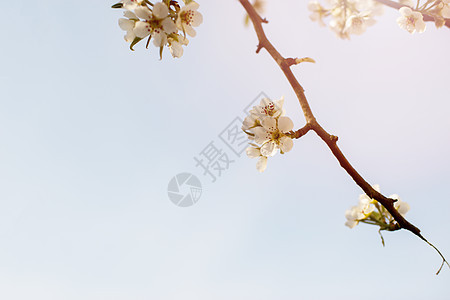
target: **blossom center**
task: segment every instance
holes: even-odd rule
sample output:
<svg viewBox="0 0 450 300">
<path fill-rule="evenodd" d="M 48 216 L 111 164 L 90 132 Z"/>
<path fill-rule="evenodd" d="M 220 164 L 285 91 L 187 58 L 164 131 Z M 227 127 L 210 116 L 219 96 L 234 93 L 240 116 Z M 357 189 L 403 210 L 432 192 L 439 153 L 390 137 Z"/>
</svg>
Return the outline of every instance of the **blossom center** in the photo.
<svg viewBox="0 0 450 300">
<path fill-rule="evenodd" d="M 184 24 L 185 23 L 187 25 L 191 25 L 191 24 L 193 21 L 194 15 L 194 11 L 190 10 L 187 10 L 187 11 L 181 14 L 181 18 Z"/>
</svg>

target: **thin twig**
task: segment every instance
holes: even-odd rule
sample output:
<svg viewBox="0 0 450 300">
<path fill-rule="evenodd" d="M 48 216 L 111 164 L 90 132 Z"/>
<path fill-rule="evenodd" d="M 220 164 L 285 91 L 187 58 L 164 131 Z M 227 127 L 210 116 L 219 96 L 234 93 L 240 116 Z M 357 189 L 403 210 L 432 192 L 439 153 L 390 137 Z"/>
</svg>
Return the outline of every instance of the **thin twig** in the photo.
<svg viewBox="0 0 450 300">
<path fill-rule="evenodd" d="M 268 22 L 260 16 L 248 0 L 239 0 L 246 11 L 252 22 L 259 41 L 257 48 L 257 53 L 264 48 L 272 57 L 282 70 L 294 91 L 298 99 L 307 123 L 304 128 L 300 129 L 301 133 L 306 133 L 312 129 L 327 145 L 342 167 L 351 177 L 360 188 L 371 198 L 376 200 L 388 210 L 398 224 L 398 227 L 408 230 L 426 242 L 437 251 L 443 260 L 443 264 L 448 263 L 445 258 L 438 249 L 428 242 L 421 234 L 419 229 L 407 220 L 395 209 L 394 204 L 395 200 L 386 197 L 377 191 L 357 172 L 344 155 L 337 144 L 338 137 L 330 134 L 318 123 L 305 96 L 304 90 L 290 69 L 292 65 L 289 59 L 284 58 L 269 41 L 265 34 L 262 24 Z"/>
</svg>

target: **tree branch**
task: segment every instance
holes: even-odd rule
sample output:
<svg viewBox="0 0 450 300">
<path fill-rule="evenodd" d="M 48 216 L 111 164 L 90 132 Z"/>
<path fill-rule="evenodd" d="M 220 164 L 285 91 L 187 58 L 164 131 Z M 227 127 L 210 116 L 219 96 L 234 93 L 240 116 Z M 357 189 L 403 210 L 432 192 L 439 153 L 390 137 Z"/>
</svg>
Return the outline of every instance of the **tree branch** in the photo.
<svg viewBox="0 0 450 300">
<path fill-rule="evenodd" d="M 257 52 L 264 48 L 269 53 L 279 66 L 291 85 L 299 101 L 307 123 L 303 128 L 299 130 L 301 134 L 306 134 L 309 130 L 313 130 L 327 145 L 344 170 L 348 173 L 358 186 L 371 198 L 376 200 L 387 209 L 401 228 L 408 230 L 433 247 L 439 254 L 443 260 L 442 264 L 446 263 L 450 266 L 439 250 L 427 241 L 421 234 L 419 229 L 407 220 L 395 209 L 394 204 L 395 200 L 386 197 L 374 189 L 356 170 L 350 163 L 337 145 L 338 137 L 328 133 L 317 121 L 311 109 L 304 93 L 304 89 L 293 74 L 290 68 L 293 64 L 291 63 L 292 58 L 284 58 L 271 43 L 266 36 L 261 23 L 267 23 L 267 21 L 260 16 L 248 0 L 238 0 L 247 12 L 252 22 L 259 41 L 257 48 Z"/>
<path fill-rule="evenodd" d="M 406 6 L 401 4 L 400 3 L 389 0 L 374 0 L 389 7 L 397 9 L 397 10 L 404 6 Z M 434 22 L 435 20 L 433 17 L 427 14 L 423 14 L 423 20 L 425 21 L 429 21 Z M 449 28 L 450 28 L 450 19 L 445 19 L 445 23 L 444 25 Z"/>
</svg>

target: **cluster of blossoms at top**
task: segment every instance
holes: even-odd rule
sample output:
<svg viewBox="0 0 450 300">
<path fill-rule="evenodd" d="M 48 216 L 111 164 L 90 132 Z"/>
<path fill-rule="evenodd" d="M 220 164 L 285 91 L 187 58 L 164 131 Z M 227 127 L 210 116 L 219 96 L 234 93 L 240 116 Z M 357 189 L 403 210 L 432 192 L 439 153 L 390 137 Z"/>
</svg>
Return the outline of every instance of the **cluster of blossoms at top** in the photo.
<svg viewBox="0 0 450 300">
<path fill-rule="evenodd" d="M 329 7 L 326 8 L 317 1 L 309 1 L 308 8 L 312 13 L 310 16 L 311 20 L 316 21 L 322 26 L 325 26 L 323 19 L 331 15 L 329 24 L 330 28 L 335 32 L 337 36 L 343 39 L 349 39 L 351 34 L 359 35 L 365 32 L 366 28 L 376 23 L 373 17 L 382 14 L 383 10 L 382 4 L 374 0 L 327 0 Z M 442 27 L 450 16 L 450 0 L 398 0 L 401 6 L 399 10 L 400 16 L 397 20 L 398 25 L 410 33 L 421 32 L 425 32 L 426 26 L 424 19 L 424 14 L 433 19 L 438 28 Z"/>
<path fill-rule="evenodd" d="M 199 4 L 191 0 L 184 0 L 185 6 L 181 7 L 177 1 L 166 0 L 156 3 L 149 2 L 148 0 L 123 0 L 111 7 L 116 8 L 120 8 L 125 9 L 124 18 L 119 18 L 119 25 L 122 30 L 126 31 L 125 40 L 131 44 L 129 49 L 133 50 L 133 46 L 142 40 L 148 37 L 147 46 L 152 38 L 155 46 L 160 48 L 160 57 L 162 57 L 162 53 L 165 46 L 167 45 L 173 57 L 181 57 L 183 53 L 183 47 L 189 44 L 186 34 L 192 37 L 196 35 L 195 27 L 199 26 L 203 20 L 202 14 L 198 12 Z"/>
<path fill-rule="evenodd" d="M 442 27 L 445 23 L 445 19 L 450 18 L 450 0 L 436 0 L 432 1 L 428 0 L 422 5 L 420 0 L 415 1 L 413 0 L 400 0 L 399 2 L 404 6 L 399 9 L 401 16 L 397 20 L 398 25 L 403 29 L 407 30 L 409 33 L 413 33 L 417 32 L 421 33 L 425 31 L 426 27 L 424 20 L 424 13 L 428 16 L 433 18 L 436 26 L 438 28 Z"/>
<path fill-rule="evenodd" d="M 375 200 L 370 198 L 365 194 L 360 194 L 358 205 L 352 207 L 345 212 L 345 216 L 347 220 L 345 225 L 352 229 L 360 222 L 379 226 L 381 230 L 389 230 L 395 227 L 395 221 L 392 215 L 381 205 Z M 394 204 L 395 209 L 402 215 L 404 215 L 408 212 L 410 208 L 409 204 L 401 200 L 399 196 L 395 194 L 388 196 L 392 199 L 397 200 Z M 380 189 L 378 185 L 374 185 L 373 188 L 380 193 Z"/>
<path fill-rule="evenodd" d="M 277 101 L 271 101 L 268 97 L 261 100 L 260 104 L 252 108 L 243 123 L 242 129 L 251 141 L 250 145 L 246 150 L 247 155 L 251 158 L 259 158 L 256 166 L 258 171 L 262 172 L 266 169 L 268 157 L 274 156 L 278 151 L 282 154 L 291 150 L 293 146 L 292 138 L 293 134 L 292 130 L 294 125 L 292 121 L 289 117 L 284 116 L 285 113 L 282 107 L 284 102 L 283 98 Z"/>
<path fill-rule="evenodd" d="M 324 18 L 331 16 L 329 24 L 330 29 L 339 37 L 343 39 L 349 39 L 351 34 L 359 35 L 363 34 L 368 26 L 374 25 L 376 22 L 374 17 L 383 14 L 383 6 L 374 0 L 327 0 L 329 7 L 326 8 L 317 1 L 309 1 L 308 8 L 312 13 L 309 18 L 313 21 L 317 21 L 321 26 L 325 26 Z"/>
</svg>

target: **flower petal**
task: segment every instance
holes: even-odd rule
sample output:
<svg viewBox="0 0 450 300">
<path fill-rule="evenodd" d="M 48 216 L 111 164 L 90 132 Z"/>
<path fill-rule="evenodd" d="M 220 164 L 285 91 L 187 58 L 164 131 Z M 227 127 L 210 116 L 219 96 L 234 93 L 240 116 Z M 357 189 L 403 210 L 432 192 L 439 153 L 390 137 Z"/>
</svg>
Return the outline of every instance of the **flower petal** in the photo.
<svg viewBox="0 0 450 300">
<path fill-rule="evenodd" d="M 176 33 L 178 31 L 176 26 L 174 22 L 169 18 L 165 18 L 161 23 L 162 27 L 163 25 L 163 30 L 168 34 L 172 33 Z"/>
<path fill-rule="evenodd" d="M 278 119 L 278 127 L 281 132 L 288 132 L 292 130 L 294 126 L 294 125 L 291 119 L 288 117 L 283 116 Z"/>
<path fill-rule="evenodd" d="M 293 147 L 293 141 L 290 137 L 284 136 L 280 139 L 280 144 L 279 146 L 281 150 L 281 151 L 285 153 L 290 151 Z"/>
<path fill-rule="evenodd" d="M 270 140 L 270 134 L 267 130 L 262 127 L 257 127 L 253 129 L 253 131 L 255 135 L 255 142 L 258 144 L 262 144 Z"/>
<path fill-rule="evenodd" d="M 135 21 L 127 19 L 121 18 L 119 20 L 119 25 L 121 29 L 128 32 L 129 31 L 133 29 L 135 25 Z"/>
<path fill-rule="evenodd" d="M 153 7 L 153 15 L 158 19 L 163 19 L 167 17 L 169 13 L 169 10 L 166 4 L 159 2 L 160 3 L 156 3 Z"/>
<path fill-rule="evenodd" d="M 266 156 L 274 156 L 277 150 L 277 148 L 275 142 L 271 141 L 268 141 L 262 145 L 261 150 L 260 148 L 261 155 Z"/>
<path fill-rule="evenodd" d="M 147 22 L 139 21 L 137 22 L 136 22 L 134 30 L 133 30 L 136 36 L 140 38 L 144 38 L 150 34 L 151 30 L 150 24 Z"/>
<path fill-rule="evenodd" d="M 259 172 L 264 172 L 267 166 L 267 157 L 263 156 L 261 156 L 258 161 L 256 165 L 256 167 Z"/>
<path fill-rule="evenodd" d="M 203 18 L 202 14 L 198 12 L 194 12 L 193 17 L 193 18 L 190 24 L 192 25 L 190 26 L 196 27 L 202 24 L 203 20 Z"/>
<path fill-rule="evenodd" d="M 140 6 L 135 9 L 135 13 L 138 17 L 142 19 L 149 20 L 152 18 L 152 14 L 150 10 L 146 7 L 142 6 Z"/>
<path fill-rule="evenodd" d="M 270 131 L 275 131 L 277 127 L 276 124 L 276 119 L 273 118 L 269 116 L 264 118 L 263 118 L 261 123 L 264 128 Z"/>
<path fill-rule="evenodd" d="M 256 158 L 261 156 L 260 149 L 258 148 L 254 148 L 256 147 L 248 146 L 250 147 L 246 148 L 246 153 L 249 158 Z"/>
</svg>

